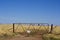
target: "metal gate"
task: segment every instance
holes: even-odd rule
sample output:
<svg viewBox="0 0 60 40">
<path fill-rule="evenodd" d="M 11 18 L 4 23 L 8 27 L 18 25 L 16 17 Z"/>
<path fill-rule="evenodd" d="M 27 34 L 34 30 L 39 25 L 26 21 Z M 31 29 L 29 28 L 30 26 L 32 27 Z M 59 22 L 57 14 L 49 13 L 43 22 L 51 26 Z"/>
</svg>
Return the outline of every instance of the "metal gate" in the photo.
<svg viewBox="0 0 60 40">
<path fill-rule="evenodd" d="M 47 23 L 14 23 L 14 31 L 17 32 L 21 32 L 21 33 L 25 32 L 25 34 L 28 30 L 34 33 L 43 33 L 41 34 L 46 33 L 50 32 L 49 31 L 49 24 Z"/>
</svg>

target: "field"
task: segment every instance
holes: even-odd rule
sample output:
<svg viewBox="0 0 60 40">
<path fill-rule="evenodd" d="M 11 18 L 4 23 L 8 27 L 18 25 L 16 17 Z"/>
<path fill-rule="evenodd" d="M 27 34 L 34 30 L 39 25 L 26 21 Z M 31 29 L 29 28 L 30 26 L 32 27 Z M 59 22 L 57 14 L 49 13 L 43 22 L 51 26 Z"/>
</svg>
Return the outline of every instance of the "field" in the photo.
<svg viewBox="0 0 60 40">
<path fill-rule="evenodd" d="M 53 39 L 53 40 L 55 40 L 55 39 L 53 39 L 53 38 L 56 38 L 56 40 L 58 39 L 59 40 L 60 37 L 60 27 L 59 26 L 57 26 L 56 27 L 54 26 L 53 31 L 52 31 L 52 34 L 49 33 L 47 33 L 50 32 L 50 26 L 49 27 L 48 26 L 32 26 L 32 25 L 29 26 L 29 25 L 17 25 L 17 24 L 15 24 L 15 33 L 13 33 L 13 24 L 0 24 L 0 40 L 17 40 L 18 39 L 18 40 L 21 39 L 21 40 L 27 40 L 27 39 L 30 39 L 30 40 L 39 40 L 40 39 L 42 40 L 44 39 L 44 40 L 50 40 L 51 39 L 52 40 Z M 26 33 L 27 30 L 30 30 L 31 31 L 31 34 L 28 34 Z M 26 37 L 26 36 L 30 36 L 30 37 Z M 41 37 L 41 38 L 38 37 Z M 48 38 L 48 39 L 45 39 Z M 22 37 L 24 37 L 22 38 Z M 25 37 L 26 37 L 26 38 Z M 24 39 L 23 39 L 24 38 Z M 52 39 L 51 38 L 52 38 Z"/>
</svg>

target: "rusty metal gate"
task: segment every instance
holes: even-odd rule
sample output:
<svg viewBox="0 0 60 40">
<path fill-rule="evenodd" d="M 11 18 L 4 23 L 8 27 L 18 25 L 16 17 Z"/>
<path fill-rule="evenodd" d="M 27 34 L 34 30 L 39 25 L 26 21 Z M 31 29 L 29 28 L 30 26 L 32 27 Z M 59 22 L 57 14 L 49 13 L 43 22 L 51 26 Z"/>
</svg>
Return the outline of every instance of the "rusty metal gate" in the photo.
<svg viewBox="0 0 60 40">
<path fill-rule="evenodd" d="M 22 33 L 27 31 L 28 30 L 35 33 L 41 32 L 39 33 L 48 33 L 49 31 L 49 24 L 47 23 L 14 23 L 14 30 L 12 31 L 17 32 L 21 32 Z"/>
</svg>

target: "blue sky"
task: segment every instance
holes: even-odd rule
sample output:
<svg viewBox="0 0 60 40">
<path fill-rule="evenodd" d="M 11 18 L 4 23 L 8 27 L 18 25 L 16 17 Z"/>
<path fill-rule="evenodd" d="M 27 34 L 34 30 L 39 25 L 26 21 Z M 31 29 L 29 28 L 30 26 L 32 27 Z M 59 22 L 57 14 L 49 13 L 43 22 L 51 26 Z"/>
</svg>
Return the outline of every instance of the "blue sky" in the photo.
<svg viewBox="0 0 60 40">
<path fill-rule="evenodd" d="M 0 23 L 47 23 L 52 24 L 52 23 L 56 25 L 60 25 L 60 0 L 0 0 Z"/>
</svg>

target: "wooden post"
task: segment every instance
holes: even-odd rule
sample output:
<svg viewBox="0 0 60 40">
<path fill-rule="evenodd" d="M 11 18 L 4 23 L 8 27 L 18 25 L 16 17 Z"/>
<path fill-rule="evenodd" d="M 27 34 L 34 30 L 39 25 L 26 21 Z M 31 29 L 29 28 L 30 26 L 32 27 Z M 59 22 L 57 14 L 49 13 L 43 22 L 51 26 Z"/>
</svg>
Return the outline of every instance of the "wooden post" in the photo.
<svg viewBox="0 0 60 40">
<path fill-rule="evenodd" d="M 13 33 L 15 33 L 15 29 L 14 24 L 13 22 Z"/>
<path fill-rule="evenodd" d="M 53 24 L 51 24 L 51 28 L 50 33 L 52 33 L 53 29 Z"/>
</svg>

